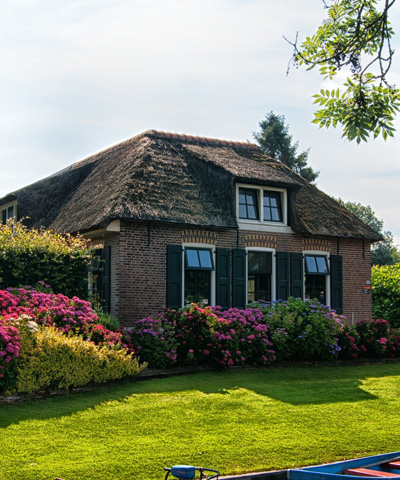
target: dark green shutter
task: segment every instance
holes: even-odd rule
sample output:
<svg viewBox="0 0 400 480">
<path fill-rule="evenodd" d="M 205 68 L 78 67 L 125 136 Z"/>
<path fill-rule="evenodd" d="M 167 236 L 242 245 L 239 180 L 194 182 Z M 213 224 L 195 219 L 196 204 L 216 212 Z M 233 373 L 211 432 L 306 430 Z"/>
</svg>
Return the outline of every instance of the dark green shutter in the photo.
<svg viewBox="0 0 400 480">
<path fill-rule="evenodd" d="M 286 252 L 276 252 L 276 292 L 277 300 L 287 300 L 289 296 L 289 254 Z"/>
<path fill-rule="evenodd" d="M 291 253 L 291 297 L 303 299 L 304 295 L 304 261 L 302 253 Z"/>
<path fill-rule="evenodd" d="M 343 287 L 342 264 L 342 256 L 338 255 L 330 255 L 330 264 L 331 270 L 330 274 L 331 286 L 331 307 L 339 314 L 343 314 Z"/>
<path fill-rule="evenodd" d="M 232 283 L 232 301 L 233 307 L 240 308 L 244 308 L 246 305 L 246 258 L 247 258 L 245 250 L 232 250 L 233 254 L 232 275 L 233 276 Z"/>
<path fill-rule="evenodd" d="M 220 305 L 223 310 L 230 308 L 230 274 L 231 268 L 230 253 L 230 249 L 217 248 L 216 251 L 216 305 Z"/>
<path fill-rule="evenodd" d="M 101 253 L 101 258 L 102 262 L 101 269 L 102 267 L 101 277 L 101 281 L 103 308 L 104 311 L 109 313 L 111 306 L 111 293 L 110 289 L 111 283 L 111 246 L 104 246 Z"/>
<path fill-rule="evenodd" d="M 182 307 L 182 246 L 168 245 L 167 248 L 167 308 L 178 309 Z"/>
</svg>

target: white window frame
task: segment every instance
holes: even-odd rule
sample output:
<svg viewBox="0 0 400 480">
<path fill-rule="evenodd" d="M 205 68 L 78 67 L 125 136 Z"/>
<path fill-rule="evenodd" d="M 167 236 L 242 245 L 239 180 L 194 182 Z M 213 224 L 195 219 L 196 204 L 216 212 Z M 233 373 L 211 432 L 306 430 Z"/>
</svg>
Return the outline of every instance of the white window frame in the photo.
<svg viewBox="0 0 400 480">
<path fill-rule="evenodd" d="M 200 243 L 182 243 L 182 290 L 181 294 L 182 302 L 181 308 L 186 307 L 185 300 L 185 294 L 184 296 L 185 288 L 185 248 L 191 248 L 206 249 L 211 250 L 212 257 L 214 266 L 214 270 L 210 270 L 211 274 L 211 283 L 210 287 L 211 295 L 210 302 L 208 306 L 215 306 L 216 298 L 216 249 L 215 245 Z"/>
<path fill-rule="evenodd" d="M 262 230 L 274 232 L 292 233 L 292 229 L 288 226 L 288 210 L 287 189 L 274 187 L 238 183 L 236 186 L 236 215 L 239 228 L 250 230 Z M 241 188 L 256 190 L 258 193 L 258 202 L 259 220 L 252 220 L 239 218 L 239 189 Z M 263 216 L 263 195 L 264 191 L 279 192 L 281 197 L 282 222 L 264 221 Z"/>
<path fill-rule="evenodd" d="M 14 215 L 12 218 L 17 219 L 17 208 L 18 202 L 15 200 L 13 201 L 0 206 L 0 224 L 1 224 L 3 219 L 3 215 L 4 209 L 6 212 L 6 222 L 8 219 L 12 217 L 8 217 L 7 212 L 8 208 L 13 207 L 14 207 Z"/>
<path fill-rule="evenodd" d="M 263 247 L 245 247 L 246 253 L 246 304 L 249 304 L 248 297 L 248 263 L 249 253 L 252 252 L 268 253 L 272 253 L 272 261 L 271 284 L 271 301 L 276 301 L 276 249 Z"/>
<path fill-rule="evenodd" d="M 304 279 L 303 283 L 304 301 L 306 293 L 305 290 L 306 277 L 305 256 L 307 255 L 322 256 L 326 257 L 327 263 L 329 270 L 329 274 L 324 276 L 326 277 L 325 282 L 325 305 L 331 305 L 331 284 L 330 280 L 331 276 L 330 253 L 325 251 L 313 250 L 305 250 L 302 252 L 303 256 L 303 265 Z"/>
</svg>

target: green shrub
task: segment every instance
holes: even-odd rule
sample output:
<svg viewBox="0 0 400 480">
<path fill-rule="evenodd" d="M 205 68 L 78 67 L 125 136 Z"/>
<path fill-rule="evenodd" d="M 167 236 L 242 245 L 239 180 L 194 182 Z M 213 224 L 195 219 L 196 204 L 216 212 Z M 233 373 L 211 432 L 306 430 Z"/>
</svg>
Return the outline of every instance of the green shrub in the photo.
<svg viewBox="0 0 400 480">
<path fill-rule="evenodd" d="M 76 335 L 67 337 L 53 327 L 39 328 L 36 332 L 20 325 L 21 347 L 20 354 L 17 360 L 17 373 L 14 388 L 9 390 L 24 393 L 29 393 L 45 389 L 68 389 L 85 385 L 89 383 L 103 383 L 107 381 L 136 375 L 145 367 L 139 365 L 138 361 L 124 349 L 115 350 L 105 346 L 98 346 Z"/>
<path fill-rule="evenodd" d="M 272 341 L 275 347 L 276 355 L 279 360 L 300 360 L 331 359 L 337 357 L 340 347 L 338 343 L 339 335 L 343 328 L 343 319 L 328 307 L 321 304 L 317 300 L 312 301 L 289 298 L 288 301 L 281 301 L 265 304 L 257 304 L 263 313 L 265 322 L 269 325 L 272 331 Z"/>
<path fill-rule="evenodd" d="M 384 266 L 373 266 L 371 274 L 373 309 L 373 317 L 378 319 L 382 318 L 389 321 L 392 327 L 400 327 L 400 264 L 394 264 L 396 265 Z"/>
<path fill-rule="evenodd" d="M 104 312 L 101 310 L 95 309 L 95 314 L 96 314 L 98 318 L 94 323 L 99 324 L 106 328 L 107 329 L 115 332 L 119 330 L 121 327 L 120 322 L 114 317 L 113 317 L 108 313 Z"/>
<path fill-rule="evenodd" d="M 87 298 L 87 265 L 91 257 L 87 242 L 83 237 L 57 234 L 43 229 L 38 230 L 26 228 L 22 223 L 9 220 L 6 225 L 0 225 L 0 288 L 14 287 L 30 285 L 36 285 L 40 281 L 51 286 L 52 290 L 56 293 L 83 298 Z"/>
</svg>

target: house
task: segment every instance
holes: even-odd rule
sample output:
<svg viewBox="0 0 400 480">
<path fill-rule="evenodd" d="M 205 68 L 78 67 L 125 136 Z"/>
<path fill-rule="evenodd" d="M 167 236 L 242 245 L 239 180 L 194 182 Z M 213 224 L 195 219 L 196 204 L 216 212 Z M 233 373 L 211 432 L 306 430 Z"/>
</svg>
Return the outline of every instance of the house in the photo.
<svg viewBox="0 0 400 480">
<path fill-rule="evenodd" d="M 249 302 L 259 299 L 271 301 L 290 297 L 317 298 L 354 322 L 371 318 L 370 273 L 370 244 L 381 239 L 376 232 L 332 199 L 279 162 L 263 154 L 257 145 L 154 131 L 148 131 L 76 163 L 57 173 L 0 199 L 0 208 L 4 222 L 9 216 L 28 217 L 25 223 L 67 233 L 80 232 L 90 239 L 103 261 L 92 268 L 106 310 L 127 326 L 138 319 L 168 307 L 178 308 L 192 302 L 229 307 L 243 307 Z"/>
</svg>

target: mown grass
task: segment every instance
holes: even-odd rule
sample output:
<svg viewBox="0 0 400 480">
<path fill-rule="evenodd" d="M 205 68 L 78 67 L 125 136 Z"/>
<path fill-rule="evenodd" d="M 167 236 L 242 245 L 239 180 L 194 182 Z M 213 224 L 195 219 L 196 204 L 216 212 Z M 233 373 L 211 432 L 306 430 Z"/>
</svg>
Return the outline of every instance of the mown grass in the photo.
<svg viewBox="0 0 400 480">
<path fill-rule="evenodd" d="M 140 381 L 102 388 L 96 391 L 0 407 L 0 479 L 25 480 L 62 478 L 66 480 L 94 480 L 163 479 L 163 467 L 181 463 L 199 465 L 218 469 L 224 475 L 286 468 L 332 461 L 372 454 L 400 450 L 400 364 L 388 364 L 356 367 L 302 367 L 215 372 Z"/>
</svg>

